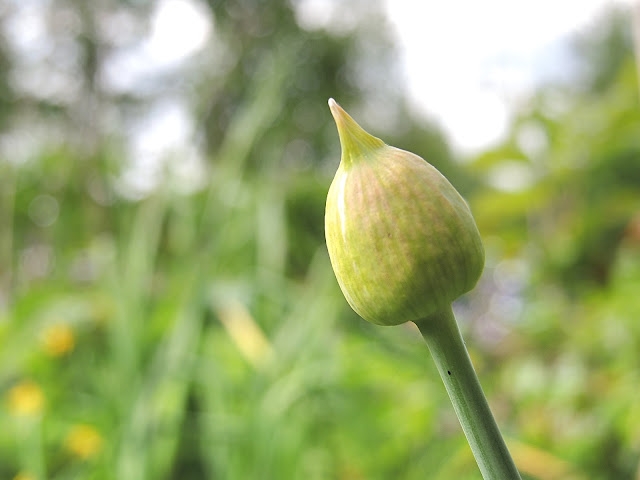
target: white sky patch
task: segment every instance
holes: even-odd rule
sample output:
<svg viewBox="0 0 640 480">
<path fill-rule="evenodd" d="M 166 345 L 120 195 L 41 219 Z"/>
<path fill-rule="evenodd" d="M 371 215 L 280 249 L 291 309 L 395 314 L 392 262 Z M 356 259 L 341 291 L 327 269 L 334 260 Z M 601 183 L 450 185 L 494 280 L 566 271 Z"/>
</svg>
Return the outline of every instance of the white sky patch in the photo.
<svg viewBox="0 0 640 480">
<path fill-rule="evenodd" d="M 185 180 L 196 188 L 204 177 L 200 157 L 194 150 L 187 145 L 194 127 L 192 119 L 187 108 L 181 101 L 174 99 L 156 104 L 145 121 L 137 125 L 131 136 L 130 152 L 132 161 L 121 178 L 124 188 L 121 193 L 136 198 L 144 195 L 153 189 L 162 175 L 164 169 L 178 175 L 184 184 Z"/>
<path fill-rule="evenodd" d="M 192 55 L 204 47 L 211 33 L 212 25 L 205 9 L 191 0 L 161 0 L 158 4 L 152 18 L 149 36 L 133 48 L 126 49 L 114 54 L 107 64 L 105 75 L 105 80 L 108 87 L 116 91 L 127 91 L 133 89 L 147 78 L 177 66 Z"/>
<path fill-rule="evenodd" d="M 189 113 L 184 105 L 177 101 L 169 101 L 156 105 L 152 113 L 140 127 L 135 136 L 134 147 L 137 153 L 148 154 L 155 154 L 179 146 L 187 137 L 192 128 L 192 124 Z"/>
<path fill-rule="evenodd" d="M 46 42 L 47 42 L 45 21 L 43 9 L 34 2 L 26 2 L 23 4 L 18 4 L 14 7 L 14 13 L 7 22 L 6 27 L 7 38 L 10 44 L 19 52 L 23 54 L 35 52 L 41 55 L 46 52 Z"/>
<path fill-rule="evenodd" d="M 323 0 L 297 0 L 294 2 L 297 23 L 304 29 L 312 30 L 326 27 L 332 18 L 334 6 L 334 2 Z"/>
<path fill-rule="evenodd" d="M 201 6 L 190 0 L 162 0 L 158 5 L 153 19 L 151 35 L 146 46 L 149 55 L 157 62 L 168 64 L 181 61 L 203 47 L 207 40 L 211 29 L 211 25 L 205 12 Z"/>
<path fill-rule="evenodd" d="M 563 50 L 567 36 L 586 28 L 608 5 L 628 3 L 632 0 L 523 0 L 515 2 L 511 0 L 486 0 L 482 2 L 467 0 L 455 0 L 447 2 L 398 0 L 385 0 L 385 8 L 394 30 L 403 59 L 409 97 L 417 111 L 439 121 L 448 133 L 455 147 L 464 152 L 478 151 L 501 139 L 505 132 L 514 106 L 543 79 L 565 74 L 572 68 Z"/>
</svg>

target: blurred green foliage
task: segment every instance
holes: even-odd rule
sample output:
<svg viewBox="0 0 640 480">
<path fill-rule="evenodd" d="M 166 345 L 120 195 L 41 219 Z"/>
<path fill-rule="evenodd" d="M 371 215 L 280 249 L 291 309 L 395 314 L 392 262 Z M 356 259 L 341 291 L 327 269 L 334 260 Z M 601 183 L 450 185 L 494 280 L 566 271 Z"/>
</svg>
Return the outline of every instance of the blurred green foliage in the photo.
<svg viewBox="0 0 640 480">
<path fill-rule="evenodd" d="M 131 89 L 113 90 L 101 77 L 113 53 L 136 44 L 144 36 L 156 1 L 105 0 L 91 5 L 76 0 L 56 0 L 44 5 L 49 46 L 41 65 L 0 35 L 0 125 L 3 129 L 0 186 L 0 477 L 12 479 L 419 479 L 481 478 L 428 352 L 413 326 L 379 328 L 359 320 L 342 298 L 328 263 L 322 228 L 325 195 L 339 158 L 337 135 L 325 102 L 334 95 L 366 126 L 393 145 L 416 152 L 438 167 L 468 198 L 487 246 L 487 268 L 478 288 L 456 306 L 479 375 L 519 466 L 528 479 L 637 479 L 640 474 L 640 103 L 629 29 L 617 16 L 598 37 L 576 43 L 584 68 L 580 85 L 546 85 L 521 107 L 504 144 L 459 163 L 437 128 L 411 116 L 395 74 L 394 51 L 381 16 L 368 1 L 350 5 L 362 20 L 338 29 L 300 27 L 291 5 L 284 1 L 201 2 L 214 27 L 208 46 L 194 58 Z M 168 156 L 153 188 L 139 192 L 125 180 L 132 161 L 126 145 L 133 123 L 157 101 L 175 95 L 186 101 L 197 129 L 192 142 L 206 158 L 196 183 L 180 182 L 181 152 Z M 52 91 L 15 80 L 39 73 L 67 78 L 71 90 Z M 4 33 L 18 3 L 0 9 Z M 127 34 L 115 38 L 107 26 L 125 21 Z"/>
</svg>

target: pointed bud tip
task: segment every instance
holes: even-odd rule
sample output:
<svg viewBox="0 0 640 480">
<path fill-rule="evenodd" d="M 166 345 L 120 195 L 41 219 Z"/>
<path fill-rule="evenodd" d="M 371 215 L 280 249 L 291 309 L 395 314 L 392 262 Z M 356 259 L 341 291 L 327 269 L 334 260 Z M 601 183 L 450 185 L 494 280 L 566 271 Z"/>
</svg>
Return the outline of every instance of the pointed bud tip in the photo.
<svg viewBox="0 0 640 480">
<path fill-rule="evenodd" d="M 342 148 L 342 158 L 348 165 L 354 159 L 371 150 L 384 146 L 384 142 L 368 133 L 356 122 L 333 98 L 329 98 L 328 104 L 337 127 Z"/>
<path fill-rule="evenodd" d="M 332 98 L 328 99 L 328 104 L 335 121 L 338 122 L 341 117 L 346 113 L 338 103 Z"/>
</svg>

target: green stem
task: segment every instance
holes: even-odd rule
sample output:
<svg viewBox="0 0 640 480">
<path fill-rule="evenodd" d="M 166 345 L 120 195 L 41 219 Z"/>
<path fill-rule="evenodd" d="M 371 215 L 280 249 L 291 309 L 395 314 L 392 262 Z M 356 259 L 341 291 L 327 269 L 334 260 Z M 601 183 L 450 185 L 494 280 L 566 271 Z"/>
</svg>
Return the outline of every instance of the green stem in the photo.
<svg viewBox="0 0 640 480">
<path fill-rule="evenodd" d="M 450 307 L 416 323 L 430 350 L 480 470 L 485 480 L 517 480 L 521 479 L 500 432 L 491 411 L 468 354 L 453 313 Z"/>
</svg>

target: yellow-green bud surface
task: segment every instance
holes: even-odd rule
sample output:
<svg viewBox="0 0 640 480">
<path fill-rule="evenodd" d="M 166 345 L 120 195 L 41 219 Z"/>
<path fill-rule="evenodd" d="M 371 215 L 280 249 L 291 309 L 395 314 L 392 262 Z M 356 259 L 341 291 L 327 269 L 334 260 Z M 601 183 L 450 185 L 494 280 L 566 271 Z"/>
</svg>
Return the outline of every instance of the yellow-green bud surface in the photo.
<svg viewBox="0 0 640 480">
<path fill-rule="evenodd" d="M 325 215 L 325 234 L 332 266 L 342 291 L 349 304 L 362 318 L 376 324 L 391 325 L 423 319 L 446 308 L 457 298 L 474 287 L 482 272 L 484 261 L 484 252 L 477 227 L 467 204 L 446 178 L 419 156 L 387 145 L 365 131 L 331 98 L 329 105 L 337 125 L 342 149 L 341 161 L 328 193 Z"/>
</svg>

